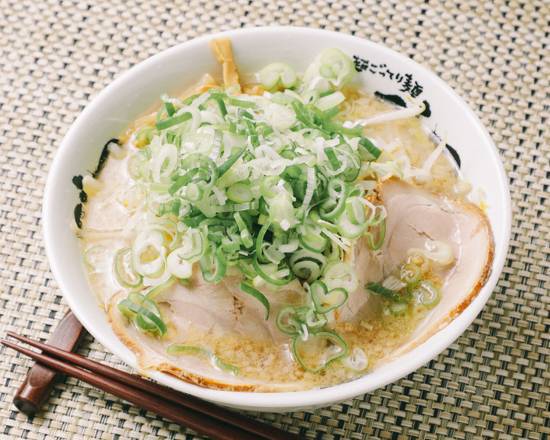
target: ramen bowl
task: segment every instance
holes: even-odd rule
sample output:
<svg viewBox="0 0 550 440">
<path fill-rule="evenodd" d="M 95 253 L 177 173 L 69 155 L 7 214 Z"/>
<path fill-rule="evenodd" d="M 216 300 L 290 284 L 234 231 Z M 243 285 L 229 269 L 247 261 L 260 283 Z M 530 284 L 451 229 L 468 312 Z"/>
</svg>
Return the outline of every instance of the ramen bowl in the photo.
<svg viewBox="0 0 550 440">
<path fill-rule="evenodd" d="M 462 175 L 477 191 L 483 191 L 486 211 L 494 236 L 494 256 L 488 280 L 476 296 L 451 322 L 414 348 L 357 379 L 333 386 L 305 391 L 283 392 L 245 392 L 208 389 L 157 371 L 146 372 L 151 378 L 166 386 L 222 405 L 247 410 L 282 412 L 326 406 L 370 392 L 407 375 L 436 357 L 464 332 L 480 312 L 494 289 L 505 260 L 510 233 L 511 211 L 507 179 L 494 144 L 476 115 L 453 90 L 429 70 L 397 52 L 364 39 L 333 32 L 295 27 L 270 27 L 238 30 L 198 38 L 166 50 L 138 64 L 111 83 L 90 103 L 70 128 L 57 152 L 48 177 L 43 206 L 44 238 L 51 269 L 71 309 L 88 331 L 103 345 L 131 367 L 138 368 L 136 356 L 117 338 L 87 281 L 82 254 L 74 227 L 74 210 L 79 198 L 71 183 L 73 177 L 95 168 L 103 146 L 107 140 L 118 136 L 138 117 L 153 108 L 163 94 L 174 94 L 190 86 L 205 72 L 218 72 L 219 68 L 209 49 L 209 41 L 215 38 L 226 37 L 231 39 L 236 60 L 241 72 L 254 72 L 273 61 L 283 61 L 303 71 L 315 54 L 328 47 L 337 47 L 354 58 L 359 87 L 399 106 L 411 98 L 423 102 L 426 108 L 421 117 L 424 128 L 445 139 L 448 151 Z"/>
</svg>

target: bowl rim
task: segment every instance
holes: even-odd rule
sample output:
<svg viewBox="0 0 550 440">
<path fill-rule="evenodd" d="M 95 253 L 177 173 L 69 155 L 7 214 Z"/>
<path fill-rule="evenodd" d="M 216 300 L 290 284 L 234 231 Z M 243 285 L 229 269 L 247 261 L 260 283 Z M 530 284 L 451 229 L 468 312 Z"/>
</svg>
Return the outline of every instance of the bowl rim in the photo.
<svg viewBox="0 0 550 440">
<path fill-rule="evenodd" d="M 377 372 L 379 377 L 375 383 L 368 383 L 369 373 L 351 381 L 324 388 L 302 391 L 265 393 L 230 391 L 205 388 L 157 371 L 148 373 L 151 378 L 180 391 L 224 405 L 259 410 L 287 410 L 293 408 L 316 407 L 332 404 L 365 394 L 395 381 L 413 372 L 436 357 L 447 348 L 463 333 L 479 314 L 491 295 L 501 274 L 507 256 L 511 231 L 511 202 L 508 181 L 499 153 L 486 128 L 464 100 L 448 85 L 427 67 L 384 45 L 356 36 L 328 30 L 291 26 L 263 26 L 238 29 L 205 35 L 178 44 L 160 52 L 136 64 L 107 85 L 85 108 L 71 125 L 55 154 L 47 179 L 44 193 L 42 210 L 43 232 L 46 254 L 53 274 L 70 308 L 87 330 L 105 347 L 128 365 L 137 368 L 137 359 L 133 353 L 120 351 L 113 342 L 100 339 L 93 323 L 89 320 L 78 305 L 77 295 L 71 293 L 65 281 L 64 271 L 56 257 L 55 246 L 52 236 L 53 232 L 48 212 L 53 209 L 54 179 L 63 165 L 61 158 L 78 137 L 79 132 L 89 115 L 94 113 L 111 92 L 134 76 L 139 76 L 141 71 L 184 47 L 199 45 L 214 38 L 261 33 L 284 32 L 331 35 L 337 40 L 351 42 L 391 53 L 397 60 L 421 70 L 436 87 L 441 88 L 464 110 L 471 124 L 477 126 L 483 137 L 479 142 L 490 147 L 489 151 L 498 176 L 498 188 L 504 198 L 505 213 L 502 220 L 504 227 L 504 245 L 499 253 L 495 252 L 491 275 L 472 303 L 445 327 L 414 349 L 399 358 L 403 360 L 385 371 Z"/>
</svg>

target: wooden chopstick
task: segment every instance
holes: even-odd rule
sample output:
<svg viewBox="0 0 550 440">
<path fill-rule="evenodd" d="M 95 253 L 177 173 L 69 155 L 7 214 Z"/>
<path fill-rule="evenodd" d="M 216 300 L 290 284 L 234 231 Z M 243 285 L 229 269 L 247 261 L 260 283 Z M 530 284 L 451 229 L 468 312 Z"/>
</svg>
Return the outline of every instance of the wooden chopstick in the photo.
<svg viewBox="0 0 550 440">
<path fill-rule="evenodd" d="M 20 411 L 30 416 L 36 414 L 47 400 L 56 381 L 61 375 L 57 372 L 38 363 L 34 363 L 27 373 L 20 386 L 13 397 L 13 402 Z M 87 332 L 72 312 L 68 311 L 53 330 L 49 336 L 47 343 L 67 351 L 74 351 L 77 347 Z"/>
<path fill-rule="evenodd" d="M 256 439 L 256 436 L 233 426 L 214 421 L 208 415 L 184 408 L 147 393 L 85 370 L 49 356 L 35 352 L 5 340 L 1 343 L 28 356 L 43 364 L 66 374 L 84 381 L 101 389 L 124 399 L 140 407 L 153 412 L 192 429 L 202 434 L 210 436 L 215 439 L 228 440 L 237 438 Z"/>
<path fill-rule="evenodd" d="M 142 378 L 91 360 L 82 356 L 17 334 L 8 330 L 7 334 L 11 337 L 27 344 L 35 347 L 58 358 L 69 362 L 73 364 L 125 384 L 132 386 L 196 411 L 206 413 L 210 416 L 229 424 L 243 428 L 250 432 L 267 439 L 284 440 L 291 438 L 298 438 L 293 435 L 250 418 L 186 394 L 180 393 L 172 389 Z"/>
<path fill-rule="evenodd" d="M 79 379 L 128 401 L 140 407 L 158 414 L 164 417 L 214 439 L 255 439 L 262 438 L 285 439 L 297 439 L 297 436 L 260 423 L 233 412 L 206 402 L 184 395 L 176 396 L 176 392 L 146 380 L 98 363 L 82 357 L 9 332 L 11 336 L 52 353 L 56 351 L 60 358 L 64 357 L 77 365 L 81 364 L 84 368 L 95 369 L 89 371 L 56 358 L 27 349 L 9 341 L 2 340 L 2 344 L 30 357 L 43 364 L 63 373 Z M 165 390 L 169 390 L 170 398 L 164 398 Z M 102 373 L 110 369 L 108 377 Z M 69 356 L 79 358 L 75 362 L 73 358 L 69 360 Z M 126 382 L 116 380 L 123 377 Z M 147 386 L 149 391 L 145 390 L 143 383 Z M 192 400 L 194 409 L 189 405 Z"/>
</svg>

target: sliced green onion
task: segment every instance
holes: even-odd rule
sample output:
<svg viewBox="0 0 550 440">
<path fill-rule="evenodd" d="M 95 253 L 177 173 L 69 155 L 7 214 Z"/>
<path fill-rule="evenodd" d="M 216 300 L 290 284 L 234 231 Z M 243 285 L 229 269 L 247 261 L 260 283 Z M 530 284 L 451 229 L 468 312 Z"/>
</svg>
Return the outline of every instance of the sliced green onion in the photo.
<svg viewBox="0 0 550 440">
<path fill-rule="evenodd" d="M 321 229 L 317 225 L 313 225 L 309 223 L 304 223 L 299 229 L 299 241 L 303 247 L 311 251 L 320 253 L 324 251 L 328 244 L 328 240 L 325 236 L 321 234 Z"/>
<path fill-rule="evenodd" d="M 339 150 L 340 156 L 346 160 L 342 160 L 346 165 L 346 169 L 341 175 L 343 179 L 347 182 L 354 182 L 357 178 L 359 174 L 361 166 L 359 157 L 353 152 L 349 149 L 342 146 Z"/>
<path fill-rule="evenodd" d="M 168 255 L 167 260 L 167 268 L 170 273 L 177 278 L 182 279 L 187 279 L 191 277 L 193 268 L 193 263 L 183 258 L 180 248 L 173 251 Z"/>
<path fill-rule="evenodd" d="M 277 249 L 275 245 L 273 244 L 270 245 L 264 242 L 263 247 L 264 247 L 263 252 L 264 255 L 271 263 L 279 265 L 280 262 L 284 259 L 285 255 Z"/>
<path fill-rule="evenodd" d="M 173 103 L 166 101 L 164 104 L 166 112 L 169 115 L 167 116 L 172 116 L 176 111 L 176 109 Z"/>
<path fill-rule="evenodd" d="M 401 295 L 397 291 L 384 287 L 381 283 L 371 282 L 364 287 L 372 292 L 388 300 L 395 302 L 403 302 L 408 300 L 405 296 Z"/>
<path fill-rule="evenodd" d="M 340 168 L 341 164 L 337 157 L 335 153 L 334 148 L 330 147 L 326 147 L 324 151 L 331 165 L 334 170 L 338 170 Z"/>
<path fill-rule="evenodd" d="M 238 227 L 240 232 L 240 236 L 244 246 L 248 249 L 254 245 L 254 242 L 246 224 L 242 218 L 239 212 L 234 213 L 234 218 Z"/>
<path fill-rule="evenodd" d="M 304 104 L 296 100 L 291 104 L 294 111 L 296 115 L 296 118 L 306 126 L 309 127 L 318 128 L 313 121 L 312 114 L 308 110 Z"/>
<path fill-rule="evenodd" d="M 223 371 L 235 375 L 239 375 L 239 368 L 224 361 L 209 350 L 199 346 L 180 344 L 172 344 L 165 349 L 169 355 L 188 355 L 204 357 L 208 359 L 214 366 Z"/>
<path fill-rule="evenodd" d="M 167 331 L 166 325 L 162 319 L 160 312 L 154 301 L 151 300 L 138 293 L 130 293 L 127 298 L 121 301 L 118 305 L 118 307 L 122 314 L 132 321 L 140 331 L 163 336 Z"/>
<path fill-rule="evenodd" d="M 364 234 L 364 233 L 367 228 L 367 223 L 354 223 L 350 220 L 346 211 L 344 211 L 337 221 L 338 231 L 342 237 L 350 239 L 354 239 L 359 237 Z"/>
<path fill-rule="evenodd" d="M 117 306 L 120 312 L 127 318 L 133 320 L 138 312 L 139 312 L 140 306 L 140 305 L 134 302 L 127 298 L 118 303 Z"/>
<path fill-rule="evenodd" d="M 113 262 L 113 270 L 116 280 L 122 286 L 128 288 L 134 288 L 139 286 L 142 281 L 142 277 L 136 273 L 132 266 L 132 250 L 129 248 L 123 248 L 118 251 L 115 254 Z"/>
<path fill-rule="evenodd" d="M 340 104 L 345 101 L 345 96 L 340 92 L 338 91 L 331 94 L 322 97 L 318 99 L 315 105 L 318 109 L 322 111 L 326 111 L 338 106 Z"/>
<path fill-rule="evenodd" d="M 257 105 L 253 102 L 244 100 L 236 99 L 238 98 L 229 97 L 228 100 L 229 103 L 234 106 L 244 108 L 255 108 L 256 106 Z"/>
<path fill-rule="evenodd" d="M 162 319 L 157 314 L 146 308 L 142 307 L 137 315 L 135 319 L 135 323 L 138 328 L 143 331 L 152 333 L 157 334 L 161 336 L 165 334 L 167 330 L 166 326 Z"/>
<path fill-rule="evenodd" d="M 223 164 L 219 166 L 217 172 L 218 178 L 219 178 L 225 174 L 242 155 L 246 149 L 242 148 L 237 151 L 231 154 L 231 155 Z"/>
<path fill-rule="evenodd" d="M 386 227 L 386 223 L 384 219 L 378 224 L 368 228 L 368 232 L 364 233 L 367 240 L 367 243 L 370 249 L 375 250 L 379 249 L 383 245 L 385 237 Z"/>
<path fill-rule="evenodd" d="M 221 247 L 224 253 L 229 254 L 233 254 L 237 253 L 240 249 L 241 245 L 241 241 L 240 236 L 237 235 L 223 236 L 221 242 Z"/>
<path fill-rule="evenodd" d="M 275 197 L 277 193 L 276 186 L 280 179 L 278 176 L 269 176 L 261 179 L 260 186 L 260 191 L 263 197 L 269 199 Z"/>
<path fill-rule="evenodd" d="M 216 102 L 219 108 L 222 117 L 225 117 L 227 114 L 227 109 L 224 101 L 221 95 L 217 94 L 213 95 L 212 96 L 212 97 Z"/>
<path fill-rule="evenodd" d="M 256 238 L 255 247 L 256 254 L 256 258 L 259 262 L 263 263 L 267 263 L 269 261 L 263 254 L 264 238 L 266 233 L 269 229 L 271 225 L 270 223 L 266 223 L 260 229 Z"/>
<path fill-rule="evenodd" d="M 181 102 L 163 98 L 164 105 L 157 114 L 156 127 L 147 129 L 147 138 L 139 155 L 132 152 L 128 164 L 129 173 L 146 193 L 146 212 L 171 221 L 173 226 L 146 219 L 149 228 L 138 236 L 130 248 L 117 255 L 113 266 L 122 287 L 148 289 L 147 298 L 129 295 L 121 307 L 141 331 L 159 335 L 166 331 L 153 298 L 177 281 L 184 282 L 193 275 L 193 263 L 198 262 L 205 281 L 217 283 L 229 272 L 238 269 L 243 277 L 241 289 L 262 303 L 269 319 L 270 305 L 262 291 L 265 286 L 280 287 L 297 278 L 307 285 L 307 304 L 285 308 L 277 315 L 277 327 L 295 338 L 294 349 L 303 364 L 317 370 L 332 361 L 332 351 L 317 363 L 304 352 L 311 341 L 339 352 L 344 348 L 336 336 L 318 337 L 334 317 L 331 312 L 342 306 L 350 293 L 357 288 L 357 273 L 343 261 L 343 251 L 351 251 L 356 239 L 364 235 L 369 247 L 376 249 L 384 244 L 386 210 L 362 199 L 367 187 L 357 180 L 367 161 L 375 161 L 382 153 L 363 134 L 363 128 L 343 126 L 337 117 L 345 95 L 338 90 L 354 75 L 351 58 L 335 48 L 320 53 L 308 70 L 302 83 L 298 84 L 296 74 L 289 66 L 279 63 L 267 66 L 258 74 L 265 89 L 287 88 L 284 93 L 266 94 L 262 97 L 232 96 L 220 90 L 211 90 Z M 420 286 L 406 283 L 409 295 Z M 369 168 L 377 175 L 374 162 Z M 197 109 L 185 111 L 190 104 Z"/>
<path fill-rule="evenodd" d="M 270 311 L 270 304 L 268 300 L 263 293 L 253 287 L 247 283 L 241 281 L 240 288 L 241 290 L 257 299 L 264 307 L 266 311 L 265 319 L 268 320 Z"/>
<path fill-rule="evenodd" d="M 252 191 L 249 184 L 241 182 L 238 182 L 227 188 L 226 193 L 227 197 L 232 201 L 236 203 L 245 203 L 251 201 L 253 197 Z"/>
<path fill-rule="evenodd" d="M 316 373 L 326 368 L 333 362 L 348 355 L 348 347 L 345 341 L 337 333 L 329 331 L 322 331 L 311 335 L 304 341 L 300 336 L 294 336 L 292 344 L 292 352 L 295 359 L 302 367 L 306 371 Z"/>
<path fill-rule="evenodd" d="M 408 304 L 403 302 L 393 302 L 395 303 L 391 303 L 387 309 L 392 315 L 401 315 L 405 314 L 408 309 Z"/>
<path fill-rule="evenodd" d="M 279 189 L 275 196 L 269 199 L 268 201 L 269 218 L 272 223 L 278 226 L 284 231 L 286 231 L 295 226 L 297 222 L 296 213 L 292 201 L 292 190 L 286 187 L 280 188 Z"/>
<path fill-rule="evenodd" d="M 302 307 L 286 306 L 281 309 L 277 315 L 276 324 L 279 330 L 284 333 L 292 336 L 296 335 L 300 332 L 301 326 L 305 321 L 306 314 L 309 309 L 306 307 Z"/>
<path fill-rule="evenodd" d="M 258 210 L 259 206 L 258 201 L 253 201 L 249 203 L 236 204 L 234 203 L 226 203 L 226 205 L 217 208 L 218 213 L 229 213 L 247 211 L 254 211 Z"/>
<path fill-rule="evenodd" d="M 366 221 L 365 207 L 361 198 L 357 196 L 355 197 L 351 197 L 346 200 L 346 214 L 351 223 L 355 225 L 360 225 L 365 223 Z"/>
<path fill-rule="evenodd" d="M 194 94 L 188 97 L 183 100 L 183 104 L 187 106 L 191 105 L 194 101 L 194 100 L 200 96 L 199 94 Z"/>
<path fill-rule="evenodd" d="M 319 71 L 323 77 L 327 78 L 334 86 L 339 88 L 348 83 L 356 74 L 355 67 L 352 58 L 338 49 L 330 48 L 324 50 L 319 56 Z"/>
<path fill-rule="evenodd" d="M 303 80 L 306 91 L 313 90 L 317 90 L 320 92 L 327 92 L 334 88 L 339 89 L 351 81 L 356 73 L 353 61 L 350 57 L 338 49 L 332 48 L 324 50 L 317 56 L 312 64 L 306 69 Z"/>
<path fill-rule="evenodd" d="M 314 331 L 323 327 L 327 324 L 328 320 L 325 314 L 319 313 L 318 314 L 314 308 L 309 308 L 304 316 L 305 320 L 304 322 L 308 328 Z"/>
<path fill-rule="evenodd" d="M 347 194 L 347 186 L 341 179 L 334 179 L 329 182 L 327 189 L 329 198 L 319 206 L 319 214 L 322 219 L 329 221 L 333 220 L 339 216 L 344 211 Z"/>
<path fill-rule="evenodd" d="M 329 120 L 325 120 L 323 124 L 323 129 L 327 132 L 331 134 L 345 135 L 355 137 L 360 137 L 363 133 L 363 128 L 360 126 L 349 128 L 345 127 L 341 124 L 337 122 Z"/>
<path fill-rule="evenodd" d="M 280 277 L 276 277 L 277 267 L 273 271 L 274 265 L 272 264 L 260 264 L 255 256 L 255 258 L 252 261 L 254 269 L 259 276 L 265 281 L 270 284 L 277 286 L 281 286 L 285 285 L 289 283 L 294 279 L 294 275 L 291 273 L 285 276 Z"/>
<path fill-rule="evenodd" d="M 252 124 L 252 126 L 255 126 L 254 119 L 254 118 L 252 115 L 252 114 L 245 110 L 241 110 L 239 113 L 241 117 L 245 119 L 247 123 Z"/>
<path fill-rule="evenodd" d="M 174 182 L 169 188 L 168 193 L 172 195 L 176 194 L 180 189 L 192 183 L 198 186 L 189 194 L 190 196 L 199 194 L 199 186 L 201 191 L 208 189 L 213 185 L 218 177 L 218 169 L 214 162 L 209 158 L 199 153 L 191 153 L 181 161 L 178 175 L 173 176 Z"/>
<path fill-rule="evenodd" d="M 323 279 L 328 288 L 328 289 L 341 288 L 345 289 L 348 292 L 354 292 L 358 285 L 356 272 L 353 267 L 347 263 L 339 261 L 328 263 L 323 272 Z"/>
<path fill-rule="evenodd" d="M 258 74 L 260 83 L 268 90 L 272 89 L 279 85 L 283 86 L 285 88 L 293 87 L 297 81 L 297 76 L 293 68 L 284 63 L 272 63 L 263 68 Z"/>
<path fill-rule="evenodd" d="M 427 307 L 428 308 L 432 308 L 436 306 L 439 302 L 441 298 L 441 293 L 439 289 L 435 285 L 435 284 L 429 281 L 422 281 L 417 288 L 413 290 L 412 295 L 415 299 L 416 303 Z"/>
<path fill-rule="evenodd" d="M 422 276 L 422 272 L 421 268 L 417 265 L 412 263 L 405 263 L 400 269 L 400 278 L 404 283 L 409 284 L 414 284 L 419 282 Z"/>
<path fill-rule="evenodd" d="M 365 206 L 368 210 L 369 215 L 365 214 L 366 219 L 365 222 L 370 226 L 374 226 L 378 225 L 385 220 L 387 213 L 385 207 L 382 205 L 375 205 L 368 200 L 361 197 L 361 201 Z"/>
<path fill-rule="evenodd" d="M 192 118 L 192 113 L 186 112 L 181 114 L 177 115 L 161 120 L 156 123 L 156 128 L 159 130 L 164 130 L 171 127 L 182 123 Z"/>
<path fill-rule="evenodd" d="M 342 288 L 335 288 L 329 291 L 325 283 L 321 281 L 315 281 L 310 287 L 311 296 L 317 312 L 321 314 L 325 314 L 343 305 L 346 301 L 348 297 L 348 292 Z"/>
<path fill-rule="evenodd" d="M 359 152 L 362 160 L 370 161 L 375 160 L 379 158 L 381 154 L 381 150 L 376 147 L 368 138 L 363 137 L 359 142 Z"/>
<path fill-rule="evenodd" d="M 355 347 L 347 357 L 343 361 L 343 363 L 346 367 L 358 372 L 362 372 L 366 370 L 369 364 L 368 359 L 364 351 L 359 347 Z"/>
<path fill-rule="evenodd" d="M 160 149 L 153 159 L 151 166 L 151 171 L 154 181 L 160 183 L 165 181 L 170 178 L 177 166 L 178 156 L 178 151 L 176 146 L 171 144 L 165 144 Z"/>
<path fill-rule="evenodd" d="M 157 230 L 151 230 L 143 232 L 138 235 L 132 247 L 132 266 L 137 273 L 146 277 L 155 278 L 159 276 L 164 272 L 165 264 L 165 255 L 164 238 L 161 232 Z"/>
<path fill-rule="evenodd" d="M 255 278 L 257 275 L 252 264 L 252 261 L 249 259 L 243 259 L 245 258 L 241 259 L 237 262 L 237 266 L 242 273 L 246 278 L 251 279 Z"/>
<path fill-rule="evenodd" d="M 327 258 L 322 254 L 317 252 L 313 252 L 305 249 L 302 249 L 293 253 L 289 260 L 289 265 L 292 271 L 298 278 L 311 282 L 317 279 L 321 274 Z"/>
<path fill-rule="evenodd" d="M 190 228 L 183 234 L 182 239 L 181 247 L 177 249 L 179 257 L 184 260 L 192 262 L 196 261 L 202 256 L 206 249 L 206 244 L 205 231 L 194 228 Z"/>
<path fill-rule="evenodd" d="M 211 249 L 211 250 L 203 255 L 200 260 L 200 266 L 204 280 L 208 282 L 217 283 L 224 277 L 226 272 L 227 266 L 225 256 L 221 248 L 218 247 L 215 251 Z"/>
</svg>

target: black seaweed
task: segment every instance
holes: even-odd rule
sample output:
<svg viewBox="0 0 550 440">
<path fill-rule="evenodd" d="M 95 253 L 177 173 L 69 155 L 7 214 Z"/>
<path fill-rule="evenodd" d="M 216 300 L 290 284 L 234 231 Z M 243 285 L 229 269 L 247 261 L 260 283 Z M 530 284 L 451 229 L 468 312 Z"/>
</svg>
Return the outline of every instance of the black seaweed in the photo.
<svg viewBox="0 0 550 440">
<path fill-rule="evenodd" d="M 461 159 L 458 153 L 453 147 L 448 144 L 445 145 L 445 146 L 455 161 L 459 169 L 461 168 Z"/>
<path fill-rule="evenodd" d="M 397 105 L 403 107 L 407 107 L 406 103 L 403 98 L 398 95 L 396 95 L 384 94 L 378 91 L 375 91 L 375 96 L 379 98 Z"/>
<path fill-rule="evenodd" d="M 450 145 L 446 143 L 445 146 L 453 158 L 459 170 L 461 167 L 461 159 L 459 153 Z M 441 137 L 435 132 L 437 131 L 432 131 L 433 136 L 434 136 L 437 141 L 437 143 L 441 142 Z"/>
<path fill-rule="evenodd" d="M 78 228 L 81 229 L 82 227 L 82 223 L 83 207 L 82 203 L 80 203 L 76 205 L 74 209 L 74 216 L 75 222 Z"/>
<path fill-rule="evenodd" d="M 103 168 L 109 155 L 109 148 L 108 148 L 111 143 L 116 143 L 114 144 L 120 145 L 120 141 L 116 138 L 113 138 L 106 142 L 103 148 L 96 168 L 92 175 L 94 178 L 98 177 L 98 176 Z"/>
<path fill-rule="evenodd" d="M 423 104 L 425 105 L 425 109 L 421 114 L 420 112 L 420 116 L 429 117 L 430 117 L 432 113 L 430 107 L 429 102 L 425 100 L 424 99 Z"/>
<path fill-rule="evenodd" d="M 77 204 L 74 209 L 74 216 L 75 222 L 78 228 L 82 227 L 83 204 L 87 202 L 88 197 L 85 191 L 83 191 L 83 175 L 75 175 L 72 179 L 73 184 L 79 191 L 79 199 L 81 203 Z M 120 146 L 120 142 L 117 138 L 113 138 L 106 142 L 102 150 L 95 170 L 91 173 L 94 178 L 98 177 L 104 166 L 109 155 L 109 148 L 108 148 L 111 143 L 114 143 Z"/>
<path fill-rule="evenodd" d="M 72 178 L 72 182 L 77 189 L 82 190 L 83 188 L 83 176 L 81 175 L 77 175 Z"/>
</svg>

